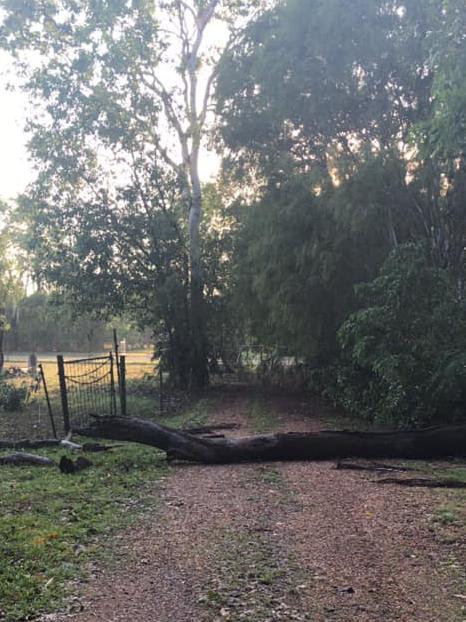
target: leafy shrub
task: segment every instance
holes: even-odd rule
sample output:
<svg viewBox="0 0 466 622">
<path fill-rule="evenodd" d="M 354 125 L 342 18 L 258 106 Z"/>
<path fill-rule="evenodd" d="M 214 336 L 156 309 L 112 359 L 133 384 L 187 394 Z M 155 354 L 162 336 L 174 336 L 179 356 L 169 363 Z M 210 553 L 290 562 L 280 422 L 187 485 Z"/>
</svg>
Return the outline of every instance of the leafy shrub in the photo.
<svg viewBox="0 0 466 622">
<path fill-rule="evenodd" d="M 370 283 L 358 286 L 356 293 L 363 307 L 347 319 L 339 330 L 338 337 L 342 352 L 342 362 L 335 369 L 334 382 L 327 393 L 351 412 L 373 421 L 406 426 L 424 425 L 435 419 L 454 420 L 464 415 L 466 400 L 466 317 L 464 303 L 457 299 L 455 284 L 447 271 L 431 265 L 422 247 L 413 245 L 405 245 L 392 253 L 384 264 L 378 277 Z"/>
<path fill-rule="evenodd" d="M 0 380 L 0 410 L 11 411 L 16 411 L 21 409 L 27 397 L 27 387 L 23 385 L 17 386 L 13 384 Z"/>
</svg>

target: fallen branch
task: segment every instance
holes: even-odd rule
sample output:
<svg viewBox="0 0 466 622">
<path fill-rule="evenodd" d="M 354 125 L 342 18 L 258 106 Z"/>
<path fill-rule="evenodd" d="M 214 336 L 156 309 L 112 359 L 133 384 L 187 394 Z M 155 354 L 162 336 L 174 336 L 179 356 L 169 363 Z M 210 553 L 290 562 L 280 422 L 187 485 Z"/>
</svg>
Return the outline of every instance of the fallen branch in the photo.
<svg viewBox="0 0 466 622">
<path fill-rule="evenodd" d="M 78 431 L 81 435 L 147 444 L 165 450 L 167 458 L 207 463 L 231 463 L 253 461 L 296 460 L 328 460 L 353 457 L 367 458 L 432 459 L 466 455 L 466 426 L 435 428 L 418 431 L 403 431 L 376 433 L 331 431 L 318 433 L 281 433 L 250 437 L 208 439 L 172 429 L 148 420 L 119 417 L 96 417 L 90 428 Z"/>
<path fill-rule="evenodd" d="M 23 439 L 18 440 L 0 440 L 0 449 L 17 449 L 26 448 L 33 449 L 51 447 L 59 446 L 61 442 L 59 439 L 45 439 L 37 440 Z"/>
<path fill-rule="evenodd" d="M 4 465 L 15 466 L 57 466 L 55 461 L 51 459 L 46 457 L 33 454 L 26 453 L 20 452 L 15 453 L 3 456 L 0 456 L 0 464 Z"/>
<path fill-rule="evenodd" d="M 441 488 L 462 489 L 466 488 L 466 482 L 452 479 L 445 479 L 439 480 L 423 478 L 400 479 L 396 478 L 387 478 L 379 480 L 373 480 L 377 483 L 382 484 L 395 484 L 403 486 L 412 487 L 437 488 Z"/>
<path fill-rule="evenodd" d="M 82 446 L 82 450 L 85 452 L 92 453 L 105 452 L 110 451 L 115 448 L 120 447 L 117 445 L 103 445 L 99 443 L 84 443 Z"/>
<path fill-rule="evenodd" d="M 380 463 L 375 462 L 363 463 L 359 463 L 342 461 L 338 461 L 336 467 L 337 470 L 345 470 L 366 471 L 389 472 L 401 472 L 412 471 L 413 469 L 408 467 L 397 465 L 391 465 Z"/>
</svg>

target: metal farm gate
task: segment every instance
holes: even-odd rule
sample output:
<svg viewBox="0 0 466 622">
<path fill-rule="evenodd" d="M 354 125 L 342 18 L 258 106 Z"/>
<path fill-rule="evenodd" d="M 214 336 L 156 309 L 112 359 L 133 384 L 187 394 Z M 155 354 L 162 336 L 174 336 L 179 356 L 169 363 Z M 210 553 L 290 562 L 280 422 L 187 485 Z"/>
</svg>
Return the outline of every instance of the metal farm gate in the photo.
<svg viewBox="0 0 466 622">
<path fill-rule="evenodd" d="M 124 357 L 116 357 L 111 353 L 104 356 L 70 360 L 64 360 L 62 355 L 57 356 L 58 371 L 65 433 L 87 427 L 92 421 L 91 415 L 106 415 L 115 416 L 117 412 L 117 391 L 119 395 L 122 414 L 125 414 L 125 362 Z M 118 387 L 115 381 L 115 369 L 117 370 Z"/>
</svg>

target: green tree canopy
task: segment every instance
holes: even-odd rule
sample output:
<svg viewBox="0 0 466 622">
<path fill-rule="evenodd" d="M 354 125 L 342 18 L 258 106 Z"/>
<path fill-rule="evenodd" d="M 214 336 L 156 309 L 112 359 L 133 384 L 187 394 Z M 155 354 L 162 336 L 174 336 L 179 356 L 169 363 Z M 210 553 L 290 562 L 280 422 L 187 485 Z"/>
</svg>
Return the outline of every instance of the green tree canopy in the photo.
<svg viewBox="0 0 466 622">
<path fill-rule="evenodd" d="M 202 212 L 202 190 L 199 165 L 209 119 L 209 107 L 219 59 L 236 36 L 250 13 L 261 3 L 253 1 L 195 0 L 88 1 L 26 2 L 19 0 L 2 0 L 4 18 L 0 33 L 0 44 L 16 57 L 24 88 L 37 104 L 36 113 L 29 121 L 30 149 L 39 177 L 22 200 L 19 215 L 28 226 L 28 241 L 41 277 L 74 294 L 77 301 L 113 313 L 119 309 L 137 310 L 138 319 L 167 334 L 169 343 L 177 345 L 180 382 L 202 385 L 207 379 L 207 353 L 204 299 L 204 271 L 200 233 Z M 218 35 L 207 35 L 209 29 Z"/>
</svg>

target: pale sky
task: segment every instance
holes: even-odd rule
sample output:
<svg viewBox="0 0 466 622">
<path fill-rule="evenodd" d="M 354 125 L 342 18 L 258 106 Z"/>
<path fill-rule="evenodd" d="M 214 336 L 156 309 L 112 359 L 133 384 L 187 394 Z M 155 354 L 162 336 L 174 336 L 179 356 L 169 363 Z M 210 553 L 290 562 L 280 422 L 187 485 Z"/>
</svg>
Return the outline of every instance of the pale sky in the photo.
<svg viewBox="0 0 466 622">
<path fill-rule="evenodd" d="M 32 166 L 28 161 L 26 145 L 28 138 L 24 128 L 29 103 L 26 95 L 20 91 L 12 92 L 8 90 L 7 85 L 11 78 L 12 62 L 4 51 L 0 51 L 0 134 L 1 138 L 0 145 L 0 199 L 12 199 L 24 190 L 29 182 L 33 180 L 34 175 Z M 201 159 L 201 176 L 204 181 L 212 180 L 218 171 L 219 161 L 215 153 L 204 152 Z"/>
<path fill-rule="evenodd" d="M 8 77 L 12 68 L 12 64 L 5 52 L 0 52 L 0 185 L 0 199 L 11 199 L 26 188 L 27 183 L 32 180 L 33 174 L 27 159 L 26 144 L 27 138 L 23 130 L 27 105 L 27 100 L 25 95 L 21 93 L 14 93 L 7 90 Z"/>
</svg>

